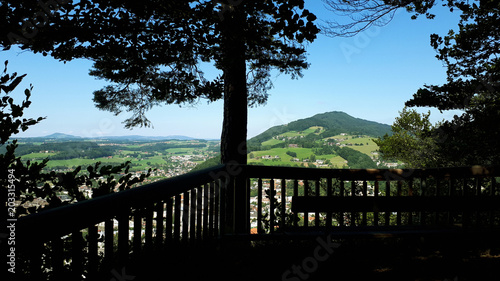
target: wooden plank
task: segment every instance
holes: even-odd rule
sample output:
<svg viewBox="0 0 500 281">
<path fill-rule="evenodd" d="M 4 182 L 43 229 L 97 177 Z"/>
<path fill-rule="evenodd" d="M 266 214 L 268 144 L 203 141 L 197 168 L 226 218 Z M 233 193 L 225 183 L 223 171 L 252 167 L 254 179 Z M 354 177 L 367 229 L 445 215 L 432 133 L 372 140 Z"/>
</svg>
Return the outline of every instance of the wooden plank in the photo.
<svg viewBox="0 0 500 281">
<path fill-rule="evenodd" d="M 63 239 L 61 238 L 57 238 L 52 241 L 52 254 L 51 256 L 54 275 L 54 277 L 53 275 L 54 280 L 63 280 L 64 272 L 63 262 L 64 258 L 64 248 Z"/>
<path fill-rule="evenodd" d="M 105 239 L 105 244 L 104 257 L 106 261 L 105 264 L 110 265 L 113 260 L 114 256 L 114 220 L 110 219 L 105 221 L 105 233 L 104 231 Z"/>
<path fill-rule="evenodd" d="M 71 256 L 72 260 L 71 265 L 71 275 L 74 281 L 75 280 L 80 280 L 83 272 L 83 243 L 82 232 L 79 230 L 75 230 L 72 234 L 71 238 L 72 240 L 72 247 Z"/>
<path fill-rule="evenodd" d="M 219 186 L 218 191 L 219 189 L 219 202 L 218 206 L 219 210 L 218 223 L 218 235 L 224 235 L 226 232 L 227 208 L 228 204 L 227 200 L 228 194 L 228 187 L 230 184 L 230 179 L 220 179 L 218 182 Z"/>
<path fill-rule="evenodd" d="M 204 189 L 202 185 L 201 187 L 195 188 L 197 189 L 196 198 L 197 203 L 196 214 L 196 238 L 200 240 L 202 239 L 203 216 L 203 212 L 204 208 L 203 203 L 203 191 Z"/>
<path fill-rule="evenodd" d="M 408 180 L 408 196 L 414 196 L 413 184 L 413 180 L 412 178 L 409 182 Z M 408 225 L 413 225 L 413 212 L 409 212 L 408 215 Z"/>
<path fill-rule="evenodd" d="M 45 246 L 45 244 L 43 243 L 34 243 L 29 249 L 28 253 L 27 254 L 29 258 L 29 273 L 30 280 L 43 280 L 42 263 L 43 265 L 42 256 L 42 250 Z M 6 274 L 8 273 L 3 273 Z"/>
<path fill-rule="evenodd" d="M 173 228 L 173 199 L 174 198 L 170 197 L 165 200 L 166 205 L 166 209 L 165 236 L 165 244 L 167 245 L 171 243 L 172 242 Z"/>
<path fill-rule="evenodd" d="M 161 248 L 163 246 L 164 242 L 164 212 L 165 208 L 164 207 L 165 205 L 163 201 L 159 201 L 161 202 L 156 203 L 155 207 L 156 217 L 156 239 L 155 243 L 157 248 Z"/>
<path fill-rule="evenodd" d="M 263 196 L 262 198 L 263 186 L 262 180 L 260 177 L 258 180 L 258 185 L 257 204 L 257 230 L 258 234 L 264 234 L 264 231 L 262 223 L 263 216 L 262 213 L 263 203 L 262 205 Z"/>
<path fill-rule="evenodd" d="M 269 219 L 270 220 L 269 227 L 270 234 L 272 234 L 274 233 L 275 221 L 275 208 L 276 208 L 274 200 L 275 198 L 275 194 L 274 179 L 270 179 L 270 187 L 269 192 L 270 190 L 269 199 L 270 201 L 269 216 L 270 214 Z"/>
<path fill-rule="evenodd" d="M 283 231 L 285 229 L 286 223 L 286 181 L 285 179 L 281 179 L 281 211 L 280 209 L 281 215 L 281 222 L 280 227 Z"/>
<path fill-rule="evenodd" d="M 125 210 L 121 210 L 121 212 L 118 217 L 118 259 L 119 263 L 124 264 L 128 259 L 128 254 L 129 248 L 128 244 L 129 228 L 129 218 L 128 209 L 123 209 Z"/>
<path fill-rule="evenodd" d="M 298 196 L 298 181 L 296 178 L 294 181 L 293 194 L 293 196 Z M 298 227 L 298 223 L 299 219 L 298 218 L 298 214 L 297 212 L 293 212 L 294 227 Z"/>
<path fill-rule="evenodd" d="M 150 252 L 153 248 L 153 213 L 154 209 L 152 205 L 145 207 L 145 251 L 146 253 Z"/>
<path fill-rule="evenodd" d="M 386 181 L 385 190 L 385 197 L 390 197 L 391 195 L 390 181 Z M 389 211 L 385 211 L 384 214 L 385 222 L 385 226 L 389 226 L 390 224 L 390 213 Z"/>
<path fill-rule="evenodd" d="M 378 197 L 379 195 L 379 181 L 375 181 L 374 186 L 374 197 Z M 379 225 L 379 213 L 378 211 L 374 211 L 374 225 L 377 226 Z"/>
<path fill-rule="evenodd" d="M 142 217 L 141 210 L 135 210 L 134 213 L 134 226 L 133 247 L 133 253 L 135 258 L 139 257 L 142 251 Z"/>
<path fill-rule="evenodd" d="M 361 181 L 365 180 L 369 181 L 374 180 L 384 181 L 386 180 L 390 181 L 407 180 L 414 178 L 425 178 L 430 177 L 439 178 L 462 177 L 485 176 L 500 176 L 500 169 L 494 166 L 490 167 L 475 166 L 469 167 L 465 167 L 417 169 L 332 169 L 310 168 L 307 169 L 292 167 L 254 166 L 253 164 L 245 167 L 247 173 L 250 178 L 279 178 L 294 179 L 313 180 L 330 177 L 345 180 L 357 180 Z"/>
<path fill-rule="evenodd" d="M 180 241 L 181 219 L 181 210 L 182 198 L 180 194 L 179 194 L 175 196 L 174 207 L 174 228 L 173 232 L 174 236 L 174 242 L 178 242 Z"/>
<path fill-rule="evenodd" d="M 97 277 L 96 275 L 98 271 L 98 230 L 97 225 L 91 225 L 88 229 L 88 237 L 87 241 L 88 249 L 88 273 L 90 278 L 93 277 Z"/>
<path fill-rule="evenodd" d="M 209 184 L 204 184 L 203 187 L 203 227 L 203 239 L 207 239 L 209 236 L 210 231 L 209 226 L 210 203 Z"/>
<path fill-rule="evenodd" d="M 315 196 L 318 197 L 320 196 L 320 180 L 318 179 L 319 180 L 315 180 Z M 315 213 L 315 227 L 319 227 L 320 225 L 320 214 L 317 210 Z"/>
<path fill-rule="evenodd" d="M 190 193 L 188 192 L 184 192 L 183 195 L 183 203 L 182 222 L 182 241 L 187 242 L 189 237 L 189 222 L 190 224 L 189 218 L 190 208 L 189 204 L 190 198 Z"/>
<path fill-rule="evenodd" d="M 190 230 L 189 237 L 192 243 L 196 240 L 196 229 L 197 209 L 197 190 L 198 189 L 194 188 L 190 190 L 191 201 L 191 205 L 189 206 L 190 216 Z"/>
<path fill-rule="evenodd" d="M 333 189 L 332 182 L 332 178 L 327 178 L 327 192 L 326 196 L 328 197 L 332 197 L 333 195 Z M 327 212 L 326 214 L 326 218 L 325 227 L 328 229 L 332 227 L 332 212 Z"/>
<path fill-rule="evenodd" d="M 356 211 L 351 211 L 350 218 L 350 226 L 355 226 L 356 224 Z M 351 183 L 351 192 L 350 196 L 353 197 L 357 196 L 356 195 L 356 184 L 354 180 L 352 180 Z"/>
<path fill-rule="evenodd" d="M 475 195 L 477 196 L 481 196 L 481 180 L 479 177 L 475 177 Z M 474 224 L 477 228 L 481 223 L 480 224 L 481 219 L 481 215 L 479 210 L 475 210 L 475 217 Z"/>
<path fill-rule="evenodd" d="M 221 196 L 222 198 L 221 191 L 222 193 L 221 188 L 220 180 L 216 180 L 214 183 L 214 217 L 213 215 L 214 221 L 214 229 L 213 236 L 216 237 L 222 234 L 220 229 L 221 211 L 220 212 L 221 206 L 220 208 L 221 202 Z"/>
<path fill-rule="evenodd" d="M 339 226 L 341 227 L 345 226 L 344 211 L 342 210 L 340 210 L 339 221 Z M 341 180 L 340 183 L 340 192 L 339 197 L 344 197 L 345 188 L 344 185 L 345 184 L 343 180 Z M 294 206 L 293 199 L 292 197 L 292 199 L 292 210 Z"/>
<path fill-rule="evenodd" d="M 368 196 L 367 191 L 367 181 L 363 181 L 363 186 L 362 193 L 363 197 L 367 197 Z M 367 212 L 363 212 L 362 215 L 362 226 L 366 226 L 367 224 Z"/>
<path fill-rule="evenodd" d="M 434 212 L 460 211 L 469 210 L 481 211 L 500 210 L 500 197 L 450 197 L 446 196 L 428 197 L 413 196 L 389 197 L 374 197 L 363 197 L 359 196 L 351 197 L 316 197 L 294 196 L 292 199 L 292 211 L 297 212 L 315 211 L 324 212 L 376 212 L 408 212 L 413 211 L 417 212 L 421 211 Z"/>
<path fill-rule="evenodd" d="M 307 180 L 303 180 L 304 186 L 304 197 L 308 197 L 309 195 L 309 181 Z M 307 228 L 308 227 L 309 219 L 309 213 L 307 212 L 308 210 L 304 212 L 304 221 L 303 226 Z"/>
<path fill-rule="evenodd" d="M 218 214 L 215 209 L 216 207 L 218 196 L 216 198 L 215 189 L 215 182 L 210 182 L 209 187 L 209 198 L 208 196 L 209 204 L 209 222 L 208 220 L 209 228 L 209 236 L 214 237 L 217 235 L 216 231 L 215 222 L 217 218 Z"/>
<path fill-rule="evenodd" d="M 402 181 L 397 181 L 397 196 L 400 197 L 402 196 Z M 396 215 L 397 216 L 396 221 L 396 223 L 399 227 L 402 223 L 402 215 L 400 211 L 398 211 Z"/>
</svg>

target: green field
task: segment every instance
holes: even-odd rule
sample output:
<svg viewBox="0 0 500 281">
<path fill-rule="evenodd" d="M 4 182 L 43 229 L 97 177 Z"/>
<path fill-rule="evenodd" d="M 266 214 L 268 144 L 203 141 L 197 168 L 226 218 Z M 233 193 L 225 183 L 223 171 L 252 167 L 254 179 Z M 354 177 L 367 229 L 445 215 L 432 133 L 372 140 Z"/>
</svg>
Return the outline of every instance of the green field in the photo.
<svg viewBox="0 0 500 281">
<path fill-rule="evenodd" d="M 302 159 L 308 158 L 314 153 L 312 148 L 274 148 L 273 149 L 260 151 L 255 151 L 249 154 L 248 163 L 256 164 L 269 165 L 301 165 L 301 163 L 308 163 L 306 162 L 302 162 Z M 338 167 L 342 167 L 345 161 L 341 156 L 335 155 L 330 154 L 326 155 L 315 156 L 317 160 L 329 160 L 331 164 Z M 288 151 L 297 153 L 297 157 L 300 161 L 299 162 L 291 161 L 293 157 L 285 153 Z M 261 157 L 266 155 L 268 155 L 272 158 L 279 155 L 279 159 L 264 159 Z"/>
<path fill-rule="evenodd" d="M 77 158 L 65 160 L 51 160 L 47 163 L 47 167 L 49 168 L 56 167 L 67 167 L 69 168 L 84 165 L 84 166 L 91 165 L 92 165 L 97 162 L 100 162 L 104 164 L 108 164 L 112 163 L 114 164 L 118 163 L 122 163 L 133 159 L 127 158 L 123 158 L 115 157 L 111 158 L 103 157 L 105 158 L 87 159 Z"/>
<path fill-rule="evenodd" d="M 349 147 L 353 149 L 357 150 L 369 156 L 372 156 L 371 152 L 374 152 L 378 150 L 378 146 L 373 142 L 372 137 L 368 137 L 356 138 L 352 139 L 353 138 L 351 137 L 347 140 L 340 143 L 347 144 L 347 143 L 358 144 L 363 144 L 362 146 L 358 146 L 354 145 Z"/>
<path fill-rule="evenodd" d="M 268 140 L 264 142 L 262 142 L 262 146 L 272 146 L 277 144 L 284 143 L 284 141 L 275 139 L 272 139 Z"/>
<path fill-rule="evenodd" d="M 317 126 L 313 126 L 303 131 L 290 131 L 279 135 L 279 137 L 295 137 L 306 136 L 313 133 L 317 134 L 323 133 L 325 129 L 323 127 Z"/>
<path fill-rule="evenodd" d="M 25 150 L 30 153 L 20 154 L 22 161 L 36 161 L 40 162 L 44 159 L 49 158 L 45 170 L 62 170 L 73 169 L 81 165 L 84 169 L 88 166 L 100 162 L 104 165 L 118 165 L 130 160 L 131 164 L 130 171 L 142 171 L 151 168 L 165 171 L 177 169 L 187 172 L 192 167 L 192 163 L 187 165 L 182 161 L 177 160 L 176 156 L 192 155 L 191 162 L 201 163 L 205 157 L 215 155 L 214 147 L 218 145 L 218 141 L 213 141 L 203 142 L 203 146 L 197 147 L 192 146 L 199 141 L 155 141 L 136 143 L 138 142 L 126 142 L 120 141 L 110 144 L 109 141 L 92 141 L 97 144 L 99 148 L 105 148 L 110 147 L 109 151 L 112 156 L 100 157 L 71 158 L 67 159 L 49 159 L 61 153 L 68 153 L 74 152 L 71 142 L 60 141 L 60 145 L 56 146 L 52 145 L 49 150 L 52 153 L 42 153 L 38 151 L 45 151 L 43 143 L 37 144 L 30 143 L 25 145 Z M 166 143 L 172 147 L 164 150 L 154 150 L 150 148 L 155 145 L 162 146 Z"/>
<path fill-rule="evenodd" d="M 32 153 L 21 156 L 22 161 L 23 160 L 39 160 L 44 159 L 50 156 L 57 154 L 58 153 Z"/>
<path fill-rule="evenodd" d="M 374 152 L 378 150 L 378 146 L 374 142 L 372 137 L 366 136 L 339 135 L 327 138 L 316 140 L 316 148 L 287 147 L 283 148 L 275 148 L 259 151 L 253 151 L 248 158 L 248 163 L 254 164 L 267 165 L 288 166 L 290 165 L 307 166 L 311 167 L 316 166 L 307 162 L 303 162 L 303 159 L 308 158 L 313 154 L 315 149 L 317 149 L 326 144 L 325 142 L 336 142 L 340 139 L 339 143 L 347 146 L 347 147 L 372 157 Z M 343 168 L 347 165 L 345 159 L 335 154 L 329 154 L 327 155 L 315 155 L 316 160 L 330 160 L 329 167 Z M 306 136 L 310 134 L 319 134 L 324 131 L 324 127 L 314 126 L 300 132 L 296 131 L 291 131 L 278 135 L 278 138 L 289 137 Z M 289 143 L 291 142 L 272 138 L 262 143 L 262 147 L 266 148 L 281 143 Z M 287 151 L 295 152 L 299 161 L 291 161 L 292 157 L 286 154 Z M 271 159 L 262 159 L 266 155 L 271 156 Z M 280 157 L 277 159 L 273 158 L 276 156 Z"/>
</svg>

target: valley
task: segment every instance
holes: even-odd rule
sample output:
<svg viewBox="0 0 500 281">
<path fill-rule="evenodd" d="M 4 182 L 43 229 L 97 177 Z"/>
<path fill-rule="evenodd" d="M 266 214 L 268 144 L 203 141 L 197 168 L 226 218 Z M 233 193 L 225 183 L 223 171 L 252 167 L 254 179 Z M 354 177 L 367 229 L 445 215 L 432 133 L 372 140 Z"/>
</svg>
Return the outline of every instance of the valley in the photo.
<svg viewBox="0 0 500 281">
<path fill-rule="evenodd" d="M 139 174 L 153 168 L 152 175 L 146 182 L 167 178 L 216 165 L 220 162 L 220 140 L 193 139 L 185 136 L 159 137 L 128 136 L 124 137 L 108 137 L 88 139 L 57 133 L 44 137 L 19 139 L 16 154 L 24 161 L 39 162 L 49 158 L 45 171 L 65 172 L 73 170 L 79 166 L 85 167 L 101 161 L 102 165 L 118 165 L 130 160 L 130 172 Z M 378 146 L 373 142 L 374 138 L 390 133 L 390 126 L 353 117 L 341 112 L 331 112 L 320 114 L 283 125 L 273 127 L 248 140 L 248 164 L 255 165 L 302 167 L 317 168 L 375 168 L 396 167 L 399 163 L 387 163 L 379 159 Z"/>
<path fill-rule="evenodd" d="M 130 172 L 138 174 L 153 168 L 152 176 L 147 181 L 153 181 L 159 179 L 171 177 L 189 172 L 195 166 L 217 155 L 220 148 L 219 141 L 197 140 L 150 140 L 108 139 L 104 138 L 94 139 L 58 138 L 59 139 L 43 138 L 34 139 L 27 138 L 18 140 L 19 146 L 16 151 L 23 161 L 40 162 L 45 159 L 49 159 L 44 171 L 66 172 L 73 170 L 79 166 L 85 167 L 101 161 L 102 165 L 118 165 L 130 160 Z"/>
</svg>

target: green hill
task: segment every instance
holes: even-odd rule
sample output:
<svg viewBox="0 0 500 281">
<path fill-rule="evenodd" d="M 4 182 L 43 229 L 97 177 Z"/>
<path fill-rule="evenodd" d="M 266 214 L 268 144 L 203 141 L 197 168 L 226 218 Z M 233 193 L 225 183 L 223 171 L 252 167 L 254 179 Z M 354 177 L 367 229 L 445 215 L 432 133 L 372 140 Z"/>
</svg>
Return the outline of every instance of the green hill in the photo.
<svg viewBox="0 0 500 281">
<path fill-rule="evenodd" d="M 343 112 L 329 112 L 315 115 L 311 117 L 294 121 L 288 124 L 273 127 L 252 138 L 248 142 L 248 163 L 261 165 L 339 168 L 347 167 L 352 168 L 376 168 L 377 166 L 371 157 L 376 157 L 375 153 L 379 147 L 373 142 L 373 138 L 387 134 L 391 134 L 391 127 L 388 125 L 353 117 Z M 220 163 L 220 158 L 215 158 L 198 165 L 196 169 L 206 168 Z"/>
<path fill-rule="evenodd" d="M 391 127 L 388 125 L 353 117 L 343 112 L 334 111 L 315 115 L 311 117 L 294 121 L 288 124 L 273 127 L 247 141 L 249 146 L 260 146 L 262 143 L 271 139 L 275 136 L 283 134 L 292 131 L 299 132 L 304 131 L 312 127 L 322 127 L 323 131 L 318 135 L 322 138 L 330 137 L 344 133 L 351 135 L 365 135 L 373 137 L 379 137 L 391 133 Z"/>
</svg>

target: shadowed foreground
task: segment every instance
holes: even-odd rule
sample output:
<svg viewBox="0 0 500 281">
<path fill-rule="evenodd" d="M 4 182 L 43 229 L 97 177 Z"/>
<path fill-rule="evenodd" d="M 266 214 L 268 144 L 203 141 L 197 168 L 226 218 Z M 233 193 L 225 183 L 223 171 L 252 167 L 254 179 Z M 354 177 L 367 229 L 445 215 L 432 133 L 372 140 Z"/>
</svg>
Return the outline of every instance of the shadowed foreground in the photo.
<svg viewBox="0 0 500 281">
<path fill-rule="evenodd" d="M 488 245 L 479 245 L 475 243 L 445 240 L 431 241 L 422 244 L 420 239 L 406 240 L 367 240 L 354 242 L 345 240 L 340 243 L 328 243 L 322 237 L 315 240 L 288 242 L 264 242 L 251 245 L 228 245 L 221 247 L 193 247 L 180 251 L 174 250 L 167 253 L 158 253 L 142 258 L 140 263 L 135 263 L 126 268 L 125 272 L 134 280 L 200 280 L 209 278 L 214 280 L 388 280 L 497 280 L 500 275 L 500 251 L 488 249 Z"/>
<path fill-rule="evenodd" d="M 500 167 L 471 167 L 411 170 L 390 169 L 356 170 L 221 165 L 117 193 L 103 196 L 20 218 L 16 225 L 16 246 L 19 242 L 19 255 L 25 257 L 26 280 L 167 280 L 174 279 L 193 280 L 210 278 L 218 280 L 496 280 L 500 266 L 497 250 L 489 256 L 479 255 L 489 249 L 500 249 L 497 242 L 500 235 Z M 257 197 L 250 197 L 252 191 L 257 191 Z M 247 238 L 261 242 L 250 242 Z"/>
</svg>

